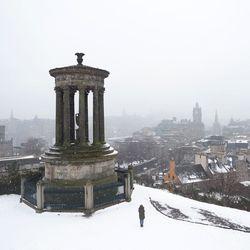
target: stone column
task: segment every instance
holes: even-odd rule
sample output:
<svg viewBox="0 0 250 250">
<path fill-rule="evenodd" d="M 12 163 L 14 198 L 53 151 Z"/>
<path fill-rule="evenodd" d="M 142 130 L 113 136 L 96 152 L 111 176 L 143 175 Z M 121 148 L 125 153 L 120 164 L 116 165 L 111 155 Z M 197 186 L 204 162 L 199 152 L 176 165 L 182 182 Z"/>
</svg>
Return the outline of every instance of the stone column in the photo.
<svg viewBox="0 0 250 250">
<path fill-rule="evenodd" d="M 85 92 L 85 128 L 86 142 L 89 142 L 89 130 L 88 115 L 88 99 L 89 89 L 86 89 Z"/>
<path fill-rule="evenodd" d="M 63 109 L 64 113 L 63 122 L 64 142 L 64 146 L 66 146 L 70 145 L 71 137 L 70 130 L 71 126 L 70 119 L 70 110 L 71 105 L 70 98 L 70 88 L 68 87 L 64 87 L 63 90 Z"/>
<path fill-rule="evenodd" d="M 133 180 L 134 182 L 134 173 L 132 165 L 129 165 L 128 168 L 128 172 L 130 175 L 129 174 L 130 180 L 130 186 L 131 192 L 132 194 L 132 190 L 134 189 Z"/>
<path fill-rule="evenodd" d="M 56 94 L 56 138 L 55 145 L 57 146 L 61 146 L 63 143 L 63 90 L 57 87 L 55 88 Z"/>
<path fill-rule="evenodd" d="M 37 208 L 36 212 L 42 212 L 42 211 L 44 207 L 44 187 L 42 181 L 38 181 L 37 186 L 37 195 L 36 193 L 37 199 Z"/>
<path fill-rule="evenodd" d="M 74 101 L 75 91 L 74 89 L 70 89 L 70 143 L 75 142 L 75 114 Z"/>
<path fill-rule="evenodd" d="M 90 213 L 92 209 L 93 211 L 94 205 L 93 189 L 93 184 L 91 182 L 87 182 L 84 188 L 85 188 L 85 208 L 87 211 L 88 209 Z"/>
<path fill-rule="evenodd" d="M 25 177 L 21 175 L 21 195 L 20 202 L 24 201 L 23 200 L 25 189 L 24 190 L 24 185 L 26 178 Z"/>
<path fill-rule="evenodd" d="M 131 201 L 131 188 L 130 177 L 130 173 L 127 173 L 126 177 L 125 175 L 125 197 L 126 201 Z"/>
<path fill-rule="evenodd" d="M 104 92 L 105 88 L 100 88 L 99 91 L 99 141 L 104 144 L 105 142 L 105 135 L 104 118 Z"/>
<path fill-rule="evenodd" d="M 93 90 L 93 144 L 95 144 L 99 143 L 99 95 L 98 91 L 99 92 L 97 87 L 96 86 Z"/>
<path fill-rule="evenodd" d="M 79 90 L 79 134 L 80 144 L 84 145 L 85 144 L 87 143 L 87 134 L 86 123 L 87 125 L 86 117 L 88 117 L 88 107 L 86 107 L 87 101 L 89 100 L 85 100 L 89 97 L 86 94 L 86 88 L 84 87 L 80 87 Z"/>
</svg>

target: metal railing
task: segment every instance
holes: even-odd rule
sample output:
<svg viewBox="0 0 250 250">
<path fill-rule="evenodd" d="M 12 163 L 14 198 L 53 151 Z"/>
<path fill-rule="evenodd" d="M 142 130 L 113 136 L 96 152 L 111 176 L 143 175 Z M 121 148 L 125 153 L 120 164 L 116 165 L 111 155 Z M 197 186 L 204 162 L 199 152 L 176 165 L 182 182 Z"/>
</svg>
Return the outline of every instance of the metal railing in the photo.
<svg viewBox="0 0 250 250">
<path fill-rule="evenodd" d="M 85 206 L 84 192 L 84 188 L 82 187 L 70 188 L 64 187 L 58 188 L 60 187 L 46 186 L 45 185 L 44 192 L 44 208 L 49 210 L 52 209 L 66 209 L 70 210 L 75 209 L 83 209 Z"/>
<path fill-rule="evenodd" d="M 110 203 L 114 203 L 119 202 L 125 200 L 125 187 L 124 182 L 116 182 L 118 183 L 106 184 L 102 185 L 94 186 L 93 190 L 94 200 L 94 207 L 96 207 L 109 204 Z"/>
<path fill-rule="evenodd" d="M 24 182 L 24 191 L 23 198 L 32 204 L 36 206 L 37 204 L 37 195 L 36 197 L 37 191 L 37 182 L 41 179 L 41 175 L 37 175 L 27 178 Z"/>
</svg>

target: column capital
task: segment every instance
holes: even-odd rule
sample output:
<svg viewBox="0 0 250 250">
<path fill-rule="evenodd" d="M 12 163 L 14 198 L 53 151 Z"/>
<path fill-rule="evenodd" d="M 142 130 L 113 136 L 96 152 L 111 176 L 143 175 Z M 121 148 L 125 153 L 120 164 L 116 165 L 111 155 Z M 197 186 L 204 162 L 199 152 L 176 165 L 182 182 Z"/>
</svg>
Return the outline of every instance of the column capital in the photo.
<svg viewBox="0 0 250 250">
<path fill-rule="evenodd" d="M 73 86 L 63 86 L 58 88 L 62 89 L 64 91 L 69 91 L 71 93 L 75 93 L 77 91 L 77 87 Z"/>
<path fill-rule="evenodd" d="M 60 87 L 57 86 L 54 88 L 55 92 L 62 92 L 64 90 Z"/>
<path fill-rule="evenodd" d="M 70 91 L 70 86 L 63 86 L 60 88 L 64 91 Z"/>
<path fill-rule="evenodd" d="M 86 87 L 87 86 L 81 85 L 76 88 L 80 91 L 84 91 L 88 88 Z"/>
<path fill-rule="evenodd" d="M 105 92 L 105 88 L 103 87 L 98 87 L 98 90 L 100 94 L 103 94 Z"/>
<path fill-rule="evenodd" d="M 94 93 L 97 89 L 97 87 L 95 86 L 90 86 L 89 85 L 88 90 L 93 92 Z"/>
<path fill-rule="evenodd" d="M 91 88 L 88 86 L 78 86 L 77 90 L 78 89 L 80 91 L 84 91 L 86 95 L 87 94 L 90 92 Z"/>
</svg>

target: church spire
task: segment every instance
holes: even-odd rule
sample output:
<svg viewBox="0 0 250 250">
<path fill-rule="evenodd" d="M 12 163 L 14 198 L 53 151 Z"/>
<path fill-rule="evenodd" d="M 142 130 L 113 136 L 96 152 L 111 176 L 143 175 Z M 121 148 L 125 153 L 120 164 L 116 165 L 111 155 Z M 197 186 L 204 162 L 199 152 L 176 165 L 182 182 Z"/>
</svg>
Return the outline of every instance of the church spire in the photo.
<svg viewBox="0 0 250 250">
<path fill-rule="evenodd" d="M 13 120 L 14 118 L 13 109 L 11 109 L 10 118 L 10 120 Z"/>
<path fill-rule="evenodd" d="M 221 135 L 221 126 L 219 122 L 218 113 L 216 109 L 214 124 L 213 122 L 213 135 Z"/>
</svg>

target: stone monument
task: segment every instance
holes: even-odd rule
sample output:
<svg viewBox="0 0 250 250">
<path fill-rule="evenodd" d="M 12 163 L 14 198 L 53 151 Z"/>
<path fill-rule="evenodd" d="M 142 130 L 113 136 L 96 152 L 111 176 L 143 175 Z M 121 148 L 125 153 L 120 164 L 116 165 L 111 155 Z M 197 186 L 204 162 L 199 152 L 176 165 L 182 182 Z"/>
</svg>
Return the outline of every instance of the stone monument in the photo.
<svg viewBox="0 0 250 250">
<path fill-rule="evenodd" d="M 115 171 L 115 160 L 117 153 L 112 147 L 105 142 L 104 115 L 104 79 L 108 77 L 109 71 L 82 65 L 84 53 L 76 53 L 78 65 L 76 65 L 53 69 L 49 71 L 50 75 L 55 78 L 56 106 L 56 132 L 55 145 L 48 150 L 42 157 L 45 164 L 45 173 L 43 179 L 37 182 L 36 207 L 37 211 L 50 210 L 77 210 L 92 211 L 111 204 L 125 200 L 129 201 L 131 196 L 132 186 L 132 175 L 130 170 L 124 171 Z M 88 98 L 91 91 L 93 95 L 93 141 L 90 143 L 89 132 L 89 117 Z M 79 91 L 79 114 L 75 112 L 75 93 Z"/>
<path fill-rule="evenodd" d="M 43 157 L 45 164 L 45 180 L 63 180 L 67 181 L 82 180 L 96 180 L 106 178 L 116 180 L 116 175 L 114 171 L 114 162 L 117 152 L 105 142 L 104 123 L 104 79 L 108 77 L 110 72 L 103 70 L 82 65 L 82 59 L 83 53 L 76 53 L 78 65 L 74 66 L 51 69 L 49 74 L 55 78 L 56 106 L 56 140 L 55 144 Z M 93 143 L 89 142 L 89 125 L 88 119 L 89 115 L 88 104 L 88 96 L 91 91 L 93 94 Z M 79 113 L 75 114 L 74 106 L 75 108 L 74 97 L 77 90 L 79 93 Z M 77 123 L 78 129 L 74 128 Z"/>
</svg>

